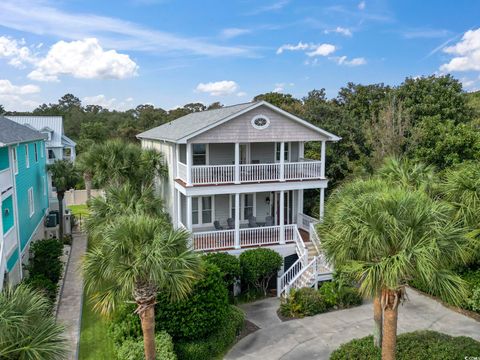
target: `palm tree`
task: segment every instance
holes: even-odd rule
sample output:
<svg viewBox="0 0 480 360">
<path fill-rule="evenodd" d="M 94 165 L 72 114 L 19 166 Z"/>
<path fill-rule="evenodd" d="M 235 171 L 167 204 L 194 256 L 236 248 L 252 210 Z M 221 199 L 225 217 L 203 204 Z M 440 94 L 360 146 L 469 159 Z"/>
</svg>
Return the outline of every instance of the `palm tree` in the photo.
<svg viewBox="0 0 480 360">
<path fill-rule="evenodd" d="M 147 360 L 155 360 L 155 320 L 154 307 L 158 292 L 165 292 L 172 300 L 184 298 L 191 291 L 192 284 L 197 277 L 200 269 L 200 259 L 197 254 L 187 248 L 189 233 L 183 230 L 173 230 L 170 224 L 161 218 L 155 218 L 141 214 L 129 214 L 118 216 L 112 219 L 103 226 L 101 231 L 102 241 L 98 242 L 86 253 L 83 264 L 86 290 L 90 293 L 94 308 L 104 314 L 112 312 L 121 301 L 134 300 L 137 305 L 136 312 L 140 317 L 144 341 L 145 356 Z"/>
<path fill-rule="evenodd" d="M 145 187 L 152 186 L 155 176 L 165 177 L 168 171 L 161 153 L 153 149 L 142 149 L 137 144 L 129 143 L 117 139 L 94 145 L 86 152 L 80 155 L 78 161 L 78 167 L 84 173 L 85 184 L 88 199 L 90 200 L 89 193 L 93 179 L 100 187 L 104 187 L 110 184 L 117 186 L 126 182 L 130 182 L 138 189 Z"/>
<path fill-rule="evenodd" d="M 68 352 L 66 339 L 64 337 L 64 328 L 56 323 L 54 318 L 51 314 L 51 307 L 49 301 L 39 293 L 24 285 L 20 285 L 15 288 L 7 288 L 0 292 L 0 358 L 8 360 L 11 359 L 25 359 L 40 360 L 47 359 L 58 360 L 66 358 Z"/>
<path fill-rule="evenodd" d="M 456 223 L 451 221 L 452 209 L 448 204 L 432 200 L 425 192 L 388 185 L 381 185 L 381 180 L 361 180 L 351 184 L 338 191 L 324 221 L 319 227 L 323 250 L 330 261 L 354 277 L 360 284 L 359 290 L 366 297 L 376 297 L 380 294 L 380 301 L 383 311 L 382 359 L 390 360 L 395 358 L 396 337 L 398 306 L 405 298 L 405 288 L 411 279 L 418 278 L 429 285 L 437 293 L 455 303 L 459 303 L 466 294 L 464 281 L 448 269 L 454 264 L 465 263 L 472 255 L 473 241 L 464 235 L 466 231 Z M 360 192 L 361 188 L 372 191 Z"/>
<path fill-rule="evenodd" d="M 52 177 L 52 182 L 56 189 L 59 206 L 60 219 L 59 224 L 59 236 L 62 240 L 64 235 L 63 207 L 63 203 L 65 192 L 75 187 L 79 179 L 77 171 L 72 162 L 65 160 L 56 160 L 53 164 L 47 165 L 47 169 L 50 173 Z"/>
</svg>

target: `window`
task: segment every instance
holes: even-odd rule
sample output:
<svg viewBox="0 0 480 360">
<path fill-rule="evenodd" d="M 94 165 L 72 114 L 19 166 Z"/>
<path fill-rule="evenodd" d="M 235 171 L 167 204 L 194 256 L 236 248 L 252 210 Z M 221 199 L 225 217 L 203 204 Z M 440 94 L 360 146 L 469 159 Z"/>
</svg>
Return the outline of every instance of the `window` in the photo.
<svg viewBox="0 0 480 360">
<path fill-rule="evenodd" d="M 287 161 L 288 161 L 289 157 L 289 143 L 287 142 L 285 142 L 284 149 L 284 160 Z M 280 155 L 281 147 L 281 143 L 276 143 L 276 161 L 280 161 Z"/>
<path fill-rule="evenodd" d="M 254 212 L 254 205 L 253 198 L 253 194 L 244 194 L 244 218 L 245 220 L 249 219 L 250 216 L 253 216 Z"/>
<path fill-rule="evenodd" d="M 35 162 L 38 162 L 38 150 L 37 143 L 34 143 L 34 154 Z"/>
<path fill-rule="evenodd" d="M 13 147 L 12 149 L 13 167 L 15 176 L 17 173 L 18 175 L 18 165 L 17 152 L 17 148 L 15 147 Z"/>
<path fill-rule="evenodd" d="M 256 129 L 260 130 L 264 129 L 268 127 L 270 123 L 270 121 L 267 116 L 262 115 L 258 115 L 254 117 L 253 117 L 251 121 L 252 126 Z"/>
<path fill-rule="evenodd" d="M 28 168 L 30 167 L 29 156 L 29 151 L 28 144 L 26 144 L 25 147 L 25 153 L 26 163 L 26 167 Z"/>
<path fill-rule="evenodd" d="M 29 188 L 28 191 L 28 199 L 29 209 L 30 217 L 32 217 L 34 215 L 35 209 L 34 201 L 33 188 Z"/>
<path fill-rule="evenodd" d="M 192 197 L 192 225 L 211 224 L 213 221 L 213 197 L 208 196 L 206 197 Z"/>
<path fill-rule="evenodd" d="M 43 188 L 43 193 L 45 197 L 47 193 L 47 183 L 44 175 L 42 178 Z"/>
<path fill-rule="evenodd" d="M 41 158 L 44 158 L 44 143 L 40 143 L 40 152 Z"/>
<path fill-rule="evenodd" d="M 206 160 L 207 156 L 206 155 L 207 153 L 206 144 L 194 144 L 192 145 L 193 155 L 193 165 L 206 165 Z"/>
<path fill-rule="evenodd" d="M 48 152 L 48 159 L 55 159 L 55 155 L 53 150 L 51 149 L 49 149 Z"/>
</svg>

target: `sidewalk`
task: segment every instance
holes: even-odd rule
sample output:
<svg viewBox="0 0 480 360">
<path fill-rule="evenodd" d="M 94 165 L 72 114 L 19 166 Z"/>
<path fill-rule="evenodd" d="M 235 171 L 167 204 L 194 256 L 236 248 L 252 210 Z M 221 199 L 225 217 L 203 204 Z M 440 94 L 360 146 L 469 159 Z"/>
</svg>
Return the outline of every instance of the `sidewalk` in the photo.
<svg viewBox="0 0 480 360">
<path fill-rule="evenodd" d="M 63 290 L 60 296 L 60 300 L 58 308 L 57 318 L 57 322 L 63 324 L 66 328 L 66 335 L 69 341 L 71 353 L 68 359 L 75 360 L 78 358 L 78 351 L 80 336 L 81 314 L 82 306 L 83 284 L 83 280 L 80 269 L 81 259 L 86 250 L 87 244 L 87 239 L 85 234 L 78 232 L 74 232 L 70 258 L 67 268 Z"/>
</svg>

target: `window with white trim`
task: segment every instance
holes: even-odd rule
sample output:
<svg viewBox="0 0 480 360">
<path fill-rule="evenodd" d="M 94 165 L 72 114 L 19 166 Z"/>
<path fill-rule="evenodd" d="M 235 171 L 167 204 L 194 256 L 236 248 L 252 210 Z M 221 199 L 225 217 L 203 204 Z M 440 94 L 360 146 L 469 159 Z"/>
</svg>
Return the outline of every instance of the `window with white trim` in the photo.
<svg viewBox="0 0 480 360">
<path fill-rule="evenodd" d="M 240 220 L 247 220 L 251 216 L 256 216 L 256 212 L 255 193 L 247 193 L 245 194 L 240 194 Z M 233 220 L 235 217 L 235 195 L 231 193 L 230 198 L 230 216 Z"/>
<path fill-rule="evenodd" d="M 14 174 L 17 175 L 18 173 L 18 162 L 17 153 L 17 149 L 16 147 L 12 147 L 12 155 Z"/>
<path fill-rule="evenodd" d="M 40 145 L 40 154 L 41 158 L 44 158 L 44 143 L 41 142 Z"/>
<path fill-rule="evenodd" d="M 34 143 L 34 154 L 35 162 L 38 162 L 38 150 L 37 143 Z"/>
<path fill-rule="evenodd" d="M 286 142 L 284 144 L 284 160 L 287 161 L 288 161 L 289 157 L 289 144 L 290 143 Z M 280 161 L 281 143 L 276 143 L 276 161 L 278 162 Z"/>
<path fill-rule="evenodd" d="M 243 215 L 243 219 L 247 220 L 249 217 L 254 215 L 254 194 L 243 194 L 244 196 L 243 203 L 244 201 Z"/>
<path fill-rule="evenodd" d="M 25 146 L 25 154 L 26 164 L 26 168 L 29 168 L 30 167 L 29 154 L 29 148 L 27 143 Z"/>
<path fill-rule="evenodd" d="M 209 224 L 213 223 L 214 210 L 213 208 L 214 198 L 211 196 L 205 196 L 201 197 L 192 197 L 192 225 L 196 225 Z"/>
<path fill-rule="evenodd" d="M 207 145 L 205 144 L 192 144 L 192 149 L 193 165 L 206 165 L 207 161 Z"/>
<path fill-rule="evenodd" d="M 28 196 L 29 214 L 31 218 L 34 215 L 35 211 L 34 196 L 33 192 L 33 188 L 32 187 L 28 189 Z"/>
<path fill-rule="evenodd" d="M 47 184 L 45 176 L 42 176 L 43 190 L 43 195 L 46 196 L 47 192 Z"/>
</svg>

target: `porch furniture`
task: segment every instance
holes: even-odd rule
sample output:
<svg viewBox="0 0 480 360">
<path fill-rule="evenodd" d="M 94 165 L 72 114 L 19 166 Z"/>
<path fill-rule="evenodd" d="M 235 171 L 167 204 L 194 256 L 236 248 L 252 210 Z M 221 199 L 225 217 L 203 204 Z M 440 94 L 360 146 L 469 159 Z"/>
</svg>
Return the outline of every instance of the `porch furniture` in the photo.
<svg viewBox="0 0 480 360">
<path fill-rule="evenodd" d="M 230 218 L 229 219 L 228 217 L 227 222 L 228 229 L 233 229 L 235 228 L 235 224 L 234 219 Z"/>
<path fill-rule="evenodd" d="M 223 230 L 223 229 L 222 225 L 221 227 L 219 221 L 217 220 L 215 220 L 214 223 L 215 230 Z"/>
<path fill-rule="evenodd" d="M 272 226 L 274 225 L 273 221 L 273 217 L 271 216 L 267 216 L 265 219 L 265 226 Z"/>
<path fill-rule="evenodd" d="M 249 216 L 248 221 L 248 225 L 250 228 L 257 227 L 258 225 L 256 221 L 256 218 L 253 216 Z"/>
</svg>

